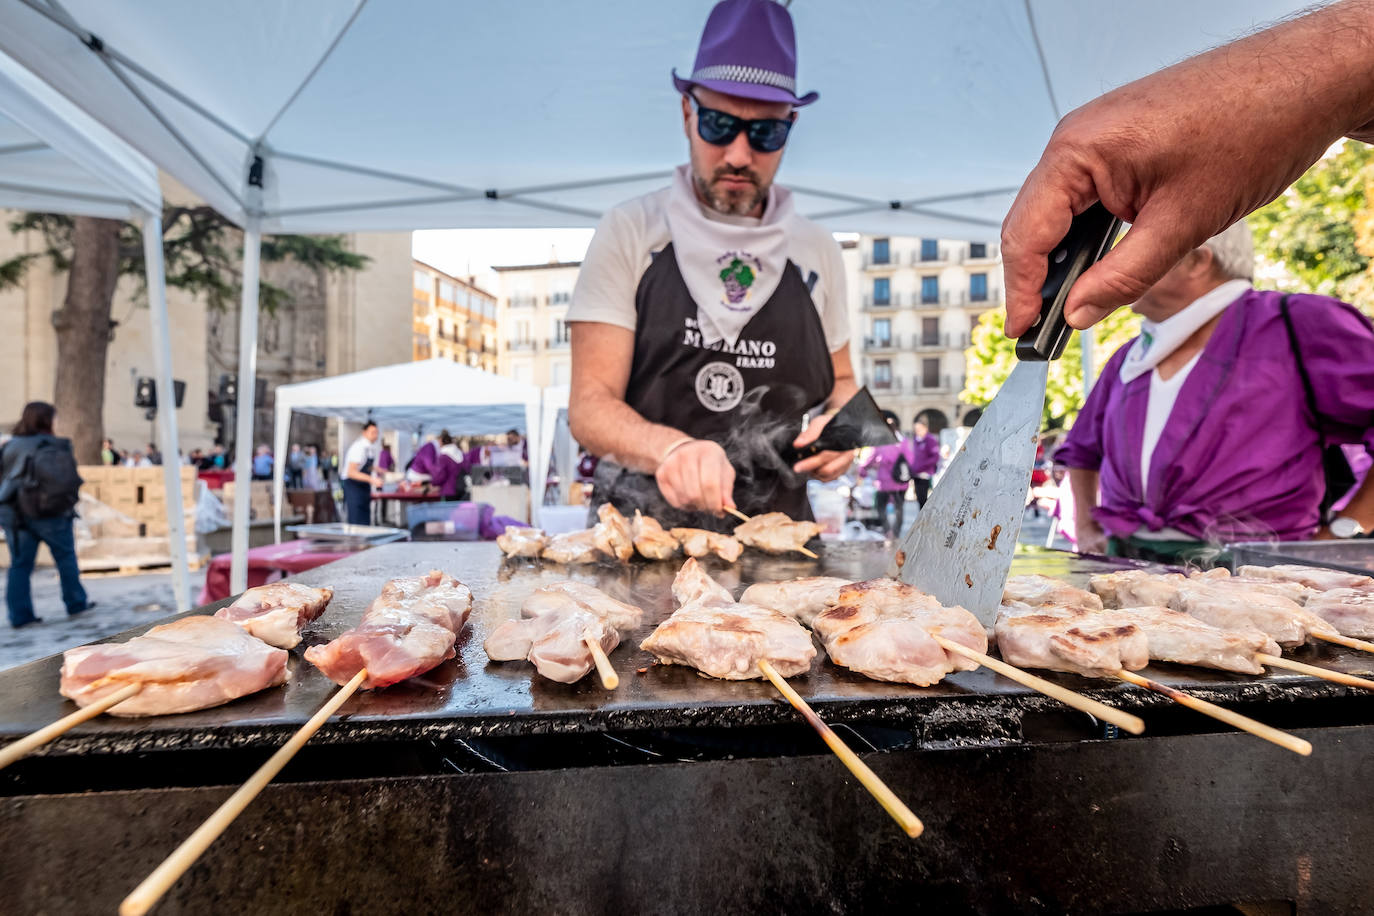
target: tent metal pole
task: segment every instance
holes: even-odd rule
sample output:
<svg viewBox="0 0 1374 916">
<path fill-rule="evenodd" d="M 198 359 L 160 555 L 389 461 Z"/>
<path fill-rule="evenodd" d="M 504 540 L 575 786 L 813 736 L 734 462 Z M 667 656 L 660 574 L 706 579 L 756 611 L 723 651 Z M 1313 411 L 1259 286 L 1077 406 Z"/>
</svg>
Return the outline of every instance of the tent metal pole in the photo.
<svg viewBox="0 0 1374 916">
<path fill-rule="evenodd" d="M 247 563 L 249 517 L 254 437 L 256 360 L 257 351 L 261 240 L 260 224 L 257 217 L 249 217 L 244 232 L 243 277 L 239 334 L 239 367 L 236 411 L 235 456 L 235 495 L 233 511 L 231 579 L 231 594 L 239 594 L 247 588 Z"/>
<path fill-rule="evenodd" d="M 172 369 L 172 355 L 164 270 L 161 214 L 146 213 L 142 220 L 145 272 L 149 300 L 158 409 L 157 418 L 161 448 L 172 577 L 176 611 L 187 611 L 191 606 L 185 514 L 182 498 L 177 414 Z"/>
<path fill-rule="evenodd" d="M 0 190 L 24 194 L 44 195 L 63 198 L 68 200 L 127 206 L 128 202 L 125 198 L 114 196 L 89 193 L 37 185 L 18 184 L 9 182 L 0 182 Z"/>
</svg>

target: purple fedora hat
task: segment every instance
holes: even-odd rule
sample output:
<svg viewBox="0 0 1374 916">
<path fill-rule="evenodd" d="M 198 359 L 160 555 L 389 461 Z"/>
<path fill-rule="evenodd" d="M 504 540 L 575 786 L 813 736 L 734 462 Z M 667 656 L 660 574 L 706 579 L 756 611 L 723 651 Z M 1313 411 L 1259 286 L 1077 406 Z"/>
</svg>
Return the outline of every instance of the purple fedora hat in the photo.
<svg viewBox="0 0 1374 916">
<path fill-rule="evenodd" d="M 796 93 L 796 47 L 794 27 L 788 10 L 775 0 L 722 0 L 711 11 L 702 34 L 692 74 L 685 78 L 672 71 L 674 84 L 680 92 L 687 93 L 695 85 L 730 95 L 770 102 L 786 102 L 798 107 L 817 101 L 818 93 L 812 92 L 800 97 Z"/>
</svg>

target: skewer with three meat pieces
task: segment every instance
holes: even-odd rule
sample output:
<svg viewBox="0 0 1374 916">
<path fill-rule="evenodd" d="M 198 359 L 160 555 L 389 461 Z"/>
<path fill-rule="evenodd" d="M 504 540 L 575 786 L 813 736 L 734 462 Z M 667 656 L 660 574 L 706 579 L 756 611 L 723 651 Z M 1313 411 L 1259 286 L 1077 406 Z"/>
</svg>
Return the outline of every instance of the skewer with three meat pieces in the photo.
<svg viewBox="0 0 1374 916">
<path fill-rule="evenodd" d="M 772 512 L 752 517 L 732 508 L 726 510 L 744 522 L 734 529 L 734 536 L 744 544 L 774 554 L 781 554 L 794 551 L 818 560 L 818 555 L 804 545 L 821 533 L 822 527 L 814 522 L 794 520 L 782 512 Z"/>
<path fill-rule="evenodd" d="M 97 715 L 138 716 L 183 713 L 216 706 L 285 682 L 287 650 L 299 643 L 301 630 L 325 610 L 333 591 L 280 582 L 251 589 L 213 616 L 193 615 L 154 628 L 126 642 L 84 646 L 65 651 L 59 690 L 82 709 L 0 749 L 0 769 Z"/>
<path fill-rule="evenodd" d="M 919 835 L 924 828 L 919 819 L 818 716 L 784 678 L 807 673 L 817 652 L 808 633 L 797 621 L 776 610 L 734 601 L 732 594 L 703 571 L 694 558 L 688 558 L 675 578 L 671 589 L 680 607 L 641 644 L 641 648 L 654 654 L 661 663 L 691 666 L 703 675 L 734 680 L 766 678 L 808 722 L 843 763 L 911 838 Z"/>
<path fill-rule="evenodd" d="M 472 606 L 472 592 L 454 578 L 434 569 L 424 576 L 389 580 L 364 614 L 360 624 L 325 645 L 310 647 L 304 657 L 342 687 L 270 759 L 125 898 L 120 907 L 120 916 L 141 916 L 153 907 L 318 730 L 357 690 L 385 687 L 425 672 L 455 655 L 456 638 L 466 623 Z"/>
<path fill-rule="evenodd" d="M 529 660 L 542 676 L 561 683 L 575 683 L 596 667 L 604 687 L 611 690 L 618 686 L 619 680 L 609 663 L 608 654 L 616 648 L 624 634 L 638 628 L 644 612 L 639 608 L 616 600 L 592 586 L 569 581 L 536 590 L 522 605 L 520 619 L 506 621 L 496 627 L 484 642 L 484 648 L 491 661 Z"/>
<path fill-rule="evenodd" d="M 952 672 L 986 666 L 1002 675 L 1086 713 L 1139 735 L 1145 728 L 1141 719 L 988 656 L 986 629 L 965 608 L 941 606 L 933 597 L 888 577 L 857 583 L 825 577 L 813 577 L 749 587 L 741 598 L 776 609 L 809 624 L 820 637 L 834 663 L 875 679 L 930 686 Z"/>
</svg>

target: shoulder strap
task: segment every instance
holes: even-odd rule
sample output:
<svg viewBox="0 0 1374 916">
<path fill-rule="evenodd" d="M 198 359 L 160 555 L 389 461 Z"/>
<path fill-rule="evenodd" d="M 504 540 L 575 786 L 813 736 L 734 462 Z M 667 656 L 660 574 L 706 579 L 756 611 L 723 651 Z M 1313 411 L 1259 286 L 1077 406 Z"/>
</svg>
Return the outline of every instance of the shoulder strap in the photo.
<svg viewBox="0 0 1374 916">
<path fill-rule="evenodd" d="M 1288 306 L 1289 294 L 1284 294 L 1280 301 L 1280 311 L 1303 387 L 1306 401 L 1313 418 L 1319 438 L 1321 448 L 1325 450 L 1328 445 L 1320 415 L 1317 409 L 1315 394 L 1302 357 L 1299 343 Z"/>
</svg>

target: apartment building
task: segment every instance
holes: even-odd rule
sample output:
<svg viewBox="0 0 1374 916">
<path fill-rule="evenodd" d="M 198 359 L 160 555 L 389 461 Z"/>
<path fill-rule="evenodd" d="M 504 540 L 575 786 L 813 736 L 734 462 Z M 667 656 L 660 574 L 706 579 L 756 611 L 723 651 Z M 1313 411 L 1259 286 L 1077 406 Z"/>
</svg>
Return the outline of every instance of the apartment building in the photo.
<svg viewBox="0 0 1374 916">
<path fill-rule="evenodd" d="M 496 266 L 492 268 L 498 275 L 498 312 L 500 319 L 501 356 L 498 371 L 517 380 L 541 386 L 564 385 L 570 383 L 570 338 L 566 315 L 580 267 L 580 261 L 553 261 L 542 264 Z"/>
<path fill-rule="evenodd" d="M 492 372 L 498 371 L 500 345 L 497 297 L 477 286 L 472 279 L 457 278 L 416 259 L 413 264 L 412 331 L 412 358 L 416 361 L 438 357 Z"/>
<path fill-rule="evenodd" d="M 850 303 L 852 355 L 860 382 L 868 385 L 880 405 L 897 413 L 905 429 L 918 413 L 925 413 L 933 429 L 969 423 L 971 407 L 958 400 L 966 377 L 964 352 L 970 343 L 970 334 L 983 313 L 1002 304 L 1002 273 L 997 243 L 863 235 L 854 246 L 844 248 Z"/>
</svg>

